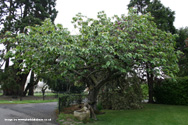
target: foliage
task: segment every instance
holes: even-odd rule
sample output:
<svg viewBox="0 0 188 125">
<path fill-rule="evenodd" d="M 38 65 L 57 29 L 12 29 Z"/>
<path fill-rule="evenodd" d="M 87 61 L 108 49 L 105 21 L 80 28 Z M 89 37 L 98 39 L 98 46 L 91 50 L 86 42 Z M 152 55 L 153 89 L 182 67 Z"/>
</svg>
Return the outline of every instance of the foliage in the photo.
<svg viewBox="0 0 188 125">
<path fill-rule="evenodd" d="M 89 87 L 89 99 L 92 104 L 96 105 L 97 95 L 101 87 L 117 77 L 121 76 L 121 74 L 133 71 L 141 66 L 149 63 L 153 67 L 160 67 L 163 72 L 169 76 L 173 76 L 173 73 L 178 71 L 177 61 L 178 53 L 174 49 L 176 35 L 175 35 L 159 30 L 153 21 L 150 14 L 140 15 L 135 14 L 134 10 L 131 9 L 128 16 L 122 15 L 121 17 L 115 16 L 112 22 L 112 18 L 108 18 L 104 12 L 98 12 L 98 19 L 88 18 L 80 14 L 73 18 L 73 22 L 80 32 L 80 34 L 73 36 L 61 25 L 54 25 L 49 19 L 45 20 L 41 26 L 27 27 L 27 31 L 31 31 L 27 34 L 20 34 L 17 38 L 21 43 L 14 49 L 17 59 L 25 60 L 21 63 L 17 63 L 17 66 L 25 66 L 29 69 L 33 69 L 37 74 L 44 73 L 49 74 L 55 78 L 61 76 L 77 81 L 81 81 Z M 155 72 L 151 68 L 146 70 L 149 72 Z M 159 73 L 160 71 L 156 69 L 155 74 Z M 24 51 L 24 53 L 19 53 L 20 51 Z M 58 74 L 53 73 L 58 71 Z"/>
<path fill-rule="evenodd" d="M 41 0 L 43 1 L 35 0 L 29 0 L 31 1 L 25 0 L 18 1 L 16 0 L 3 0 L 1 3 L 0 10 L 1 14 L 0 12 L 1 21 L 0 19 L 0 25 L 3 25 L 3 28 L 2 28 L 0 33 L 4 33 L 7 31 L 11 31 L 15 33 L 22 32 L 23 32 L 25 27 L 29 25 L 32 26 L 39 24 L 46 18 L 51 18 L 53 22 L 56 18 L 57 12 L 55 8 L 55 4 L 56 0 Z"/>
<path fill-rule="evenodd" d="M 19 57 L 11 53 L 17 53 L 17 52 L 12 49 L 18 48 L 17 47 L 21 43 L 15 39 L 16 35 L 20 33 L 25 33 L 29 32 L 24 28 L 27 26 L 35 26 L 36 24 L 40 25 L 42 21 L 46 18 L 51 18 L 52 21 L 54 21 L 57 14 L 57 12 L 55 8 L 55 4 L 56 0 L 41 0 L 43 1 L 37 0 L 3 0 L 0 4 L 0 28 L 1 26 L 0 33 L 0 38 L 1 44 L 3 44 L 5 48 L 1 51 L 1 60 L 5 66 L 4 70 L 8 69 L 10 65 L 11 59 L 14 59 L 12 69 L 16 74 L 17 78 L 16 83 L 21 89 L 19 90 L 21 95 L 23 93 L 26 80 L 28 74 L 31 69 L 23 70 L 27 68 L 20 69 L 22 68 L 18 66 L 17 67 L 16 63 L 18 64 L 23 62 L 24 61 L 20 59 L 16 59 Z M 9 93 L 10 95 L 14 95 L 14 93 L 8 92 L 4 89 L 4 93 Z M 24 51 L 21 50 L 18 53 L 23 55 Z M 7 31 L 11 31 L 11 33 L 7 34 Z M 1 65 L 1 69 L 2 67 L 4 65 Z"/>
<path fill-rule="evenodd" d="M 138 8 L 138 12 L 137 13 L 145 14 L 146 13 L 150 12 L 153 17 L 154 17 L 154 21 L 157 25 L 158 28 L 164 31 L 173 33 L 174 35 L 175 31 L 175 28 L 173 24 L 173 23 L 175 19 L 175 12 L 170 9 L 169 7 L 165 7 L 160 1 L 161 0 L 153 0 L 152 2 L 149 0 L 131 0 L 128 6 L 129 9 L 131 7 Z"/>
<path fill-rule="evenodd" d="M 188 76 L 188 47 L 186 47 L 185 49 L 184 47 L 183 53 L 184 51 L 184 56 L 183 54 L 179 60 L 179 64 L 178 62 L 180 70 L 177 74 L 177 75 L 181 77 Z"/>
<path fill-rule="evenodd" d="M 130 0 L 130 4 L 129 2 L 128 7 L 129 8 L 133 7 L 137 9 L 137 14 L 142 13 L 140 14 L 145 14 L 146 12 L 146 10 L 145 10 L 148 5 L 150 4 L 150 0 Z"/>
<path fill-rule="evenodd" d="M 172 79 L 168 79 L 164 80 L 161 84 L 155 86 L 154 92 L 155 94 L 156 101 L 157 103 L 168 104 L 185 105 L 187 105 L 188 103 L 188 77 L 180 77 L 176 79 L 176 81 Z"/>
<path fill-rule="evenodd" d="M 50 84 L 48 82 L 48 84 L 50 88 L 51 89 L 56 92 L 65 93 L 82 93 L 84 91 L 85 87 L 84 85 L 76 83 L 77 82 L 73 83 L 67 82 L 68 81 L 64 80 L 56 79 L 58 80 L 54 80 L 56 81 Z"/>
<path fill-rule="evenodd" d="M 16 73 L 13 68 L 14 67 L 9 67 L 9 68 L 4 71 L 5 72 L 1 71 L 0 74 L 0 83 L 3 90 L 7 90 L 6 93 L 3 94 L 10 95 L 12 94 L 10 93 L 14 93 L 14 95 L 18 95 L 20 93 L 18 92 L 20 88 L 18 87 L 20 87 L 19 84 L 16 83 L 17 77 L 16 78 Z"/>
<path fill-rule="evenodd" d="M 112 83 L 108 83 L 107 85 L 103 87 L 102 91 L 99 95 L 99 97 L 98 99 L 104 109 L 111 109 L 115 110 L 126 109 L 137 109 L 142 107 L 141 104 L 142 99 L 143 101 L 142 91 L 140 85 L 140 81 L 135 77 L 128 78 L 124 77 L 120 77 L 122 78 L 116 79 L 116 81 L 112 81 Z M 117 83 L 114 82 L 118 81 L 117 82 Z"/>
<path fill-rule="evenodd" d="M 143 99 L 148 99 L 149 94 L 148 91 L 148 85 L 146 84 L 141 84 L 141 87 L 143 95 Z"/>
<path fill-rule="evenodd" d="M 149 0 L 131 0 L 128 6 L 129 8 L 131 7 L 138 8 L 137 13 L 138 14 L 145 14 L 149 12 L 150 14 L 155 18 L 150 20 L 153 20 L 156 24 L 158 29 L 160 29 L 167 32 L 171 32 L 173 35 L 175 32 L 175 28 L 173 24 L 175 17 L 175 12 L 173 11 L 169 8 L 164 6 L 160 1 L 161 0 L 153 0 L 152 2 Z M 152 61 L 156 59 L 154 58 L 157 56 L 153 56 L 154 59 L 153 59 L 150 61 L 149 61 L 140 67 L 144 68 L 143 73 L 141 74 L 145 74 L 147 77 L 148 86 L 149 92 L 149 102 L 152 103 L 153 103 L 153 88 L 154 78 L 159 75 L 155 70 L 158 69 L 159 71 L 161 67 L 160 66 L 156 67 L 152 63 Z M 158 52 L 158 54 L 166 53 L 165 50 L 161 53 L 162 52 Z M 175 43 L 173 46 L 174 49 L 175 45 Z M 161 72 L 160 75 L 162 74 Z M 162 39 L 161 41 L 163 41 Z M 172 51 L 174 51 L 173 49 Z M 162 68 L 164 68 L 163 66 Z M 173 75 L 172 76 L 173 78 Z"/>
<path fill-rule="evenodd" d="M 184 27 L 186 28 L 181 28 L 177 30 L 177 33 L 179 36 L 176 41 L 177 42 L 176 47 L 178 49 L 182 51 L 184 51 L 182 50 L 186 47 L 185 43 L 185 39 L 187 39 L 188 37 L 188 27 Z"/>
<path fill-rule="evenodd" d="M 171 32 L 173 35 L 175 32 L 175 28 L 173 24 L 173 23 L 175 19 L 175 12 L 170 9 L 169 7 L 165 7 L 160 1 L 161 0 L 153 0 L 149 6 L 148 5 L 147 12 L 150 12 L 153 17 L 155 18 L 154 21 L 157 25 L 158 28 L 162 30 L 167 32 Z"/>
<path fill-rule="evenodd" d="M 127 17 L 123 16 L 121 18 L 116 16 L 116 20 L 118 20 L 114 22 L 110 22 L 110 19 L 106 19 L 106 15 L 102 13 L 98 17 L 102 19 L 98 20 L 88 19 L 85 23 L 79 14 L 75 20 L 79 21 L 81 34 L 76 37 L 70 38 L 69 34 L 61 25 L 53 26 L 47 19 L 42 26 L 28 27 L 30 31 L 29 35 L 20 35 L 19 39 L 20 38 L 26 42 L 15 49 L 18 51 L 25 48 L 26 51 L 22 58 L 26 59 L 26 61 L 22 63 L 34 67 L 39 70 L 44 67 L 47 68 L 46 71 L 57 66 L 55 64 L 49 67 L 50 61 L 59 62 L 60 66 L 70 69 L 84 69 L 80 66 L 84 66 L 86 61 L 89 63 L 87 67 L 92 66 L 96 68 L 100 68 L 105 69 L 109 68 L 112 69 L 117 69 L 125 73 L 126 66 L 125 68 L 123 64 L 135 63 L 135 60 L 140 62 L 137 65 L 141 63 L 149 61 L 153 64 L 157 66 L 173 63 L 177 62 L 176 54 L 173 49 L 174 45 L 174 40 L 175 36 L 158 30 L 153 22 L 148 20 L 148 19 L 152 18 L 148 14 L 140 16 L 136 15 L 132 13 Z M 119 28 L 119 22 L 121 27 L 129 27 L 129 28 L 121 30 L 122 29 L 116 30 L 115 29 Z M 177 66 L 173 64 L 172 71 L 177 70 Z M 81 73 L 87 71 L 86 67 Z M 85 25 L 93 22 L 93 25 Z M 34 61 L 28 58 L 32 56 Z M 170 66 L 168 68 L 164 66 L 163 68 L 167 70 Z M 117 65 L 124 61 L 122 65 Z M 101 24 L 105 23 L 105 27 Z M 24 48 L 26 45 L 30 47 Z M 61 51 L 63 47 L 65 51 Z M 168 56 L 168 60 L 164 58 Z M 167 61 L 172 58 L 172 60 L 168 62 Z M 41 52 L 43 54 L 37 54 Z M 165 60 L 161 60 L 162 57 Z M 60 61 L 54 61 L 57 59 Z M 117 44 L 120 42 L 122 44 Z M 97 64 L 101 64 L 98 66 Z M 113 41 L 115 42 L 108 42 Z"/>
<path fill-rule="evenodd" d="M 52 78 L 54 77 L 49 77 L 49 74 L 40 74 L 40 76 L 39 77 L 44 80 L 42 81 L 47 84 L 51 90 L 55 91 L 53 92 L 64 93 L 82 93 L 84 91 L 85 87 L 86 86 L 78 81 L 74 81 L 74 79 L 68 79 L 68 77 L 60 77 Z M 56 72 L 55 72 L 56 74 L 58 73 Z"/>
<path fill-rule="evenodd" d="M 50 20 L 51 19 L 46 19 L 42 26 L 36 25 L 38 26 L 32 27 L 27 27 L 27 28 L 30 32 L 29 31 L 29 35 L 25 34 L 21 34 L 17 37 L 21 43 L 14 50 L 17 52 L 24 51 L 24 53 L 23 54 L 18 56 L 16 52 L 17 60 L 23 60 L 24 58 L 24 62 L 21 62 L 23 63 L 19 65 L 16 63 L 16 59 L 12 61 L 16 64 L 22 68 L 23 68 L 23 64 L 25 64 L 27 69 L 32 69 L 34 70 L 36 74 L 48 74 L 47 77 L 55 78 L 59 78 L 60 74 L 55 74 L 55 70 L 58 73 L 63 70 L 61 69 L 63 68 L 59 68 L 60 60 L 60 54 L 66 52 L 66 49 L 62 48 L 64 47 L 68 49 L 70 48 L 70 45 L 68 45 L 70 38 L 69 32 L 60 25 L 54 26 Z"/>
<path fill-rule="evenodd" d="M 179 36 L 176 41 L 177 41 L 176 48 L 178 50 L 180 50 L 185 54 L 180 56 L 182 57 L 179 59 L 179 64 L 178 62 L 180 69 L 180 71 L 176 74 L 181 77 L 184 76 L 188 76 L 188 46 L 185 45 L 185 41 L 188 37 L 188 27 L 184 27 L 186 28 L 181 28 L 178 30 L 177 31 L 177 32 Z"/>
</svg>

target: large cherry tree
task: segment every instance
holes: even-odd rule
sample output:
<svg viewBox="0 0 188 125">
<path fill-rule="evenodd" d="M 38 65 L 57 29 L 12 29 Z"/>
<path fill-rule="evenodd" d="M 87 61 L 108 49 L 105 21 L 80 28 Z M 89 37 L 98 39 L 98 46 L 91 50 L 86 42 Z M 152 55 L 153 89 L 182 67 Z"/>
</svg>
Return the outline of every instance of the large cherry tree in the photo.
<svg viewBox="0 0 188 125">
<path fill-rule="evenodd" d="M 108 18 L 104 12 L 99 12 L 97 17 L 97 19 L 88 18 L 78 13 L 73 19 L 73 22 L 76 28 L 81 32 L 77 35 L 70 35 L 70 32 L 61 25 L 53 25 L 49 19 L 44 22 L 42 26 L 28 27 L 29 34 L 21 34 L 16 38 L 21 41 L 25 41 L 16 48 L 15 51 L 19 52 L 20 50 L 25 51 L 23 55 L 17 55 L 25 61 L 18 65 L 27 68 L 32 68 L 37 73 L 43 72 L 46 73 L 50 73 L 52 77 L 62 76 L 67 77 L 72 80 L 79 81 L 85 83 L 89 89 L 89 96 L 88 94 L 89 103 L 95 110 L 96 108 L 97 98 L 100 88 L 115 78 L 120 77 L 125 74 L 132 72 L 136 72 L 136 69 L 142 67 L 147 73 L 149 89 L 153 86 L 153 75 L 158 75 L 162 72 L 170 76 L 178 70 L 177 59 L 179 52 L 174 51 L 175 39 L 176 36 L 158 29 L 155 23 L 151 21 L 152 18 L 150 14 L 141 15 L 137 15 L 135 11 L 131 10 L 127 16 L 123 15 L 121 17 L 115 16 L 112 18 Z"/>
</svg>

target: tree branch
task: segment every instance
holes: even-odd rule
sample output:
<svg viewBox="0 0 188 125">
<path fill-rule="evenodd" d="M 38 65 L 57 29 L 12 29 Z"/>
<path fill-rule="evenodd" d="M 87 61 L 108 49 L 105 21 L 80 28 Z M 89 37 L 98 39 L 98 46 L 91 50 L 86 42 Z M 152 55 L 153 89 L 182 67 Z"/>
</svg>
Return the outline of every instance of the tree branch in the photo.
<svg viewBox="0 0 188 125">
<path fill-rule="evenodd" d="M 103 79 L 98 82 L 96 88 L 99 89 L 109 81 L 115 78 L 116 77 L 121 75 L 122 74 L 117 72 L 119 71 L 112 71 L 114 72 L 110 72 L 107 77 Z"/>
</svg>

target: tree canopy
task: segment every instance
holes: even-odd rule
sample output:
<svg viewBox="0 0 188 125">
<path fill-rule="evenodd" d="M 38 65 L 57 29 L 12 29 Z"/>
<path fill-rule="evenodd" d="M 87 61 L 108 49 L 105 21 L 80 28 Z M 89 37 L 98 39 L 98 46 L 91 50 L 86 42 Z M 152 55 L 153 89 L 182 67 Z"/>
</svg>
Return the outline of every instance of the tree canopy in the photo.
<svg viewBox="0 0 188 125">
<path fill-rule="evenodd" d="M 50 19 L 45 20 L 41 26 L 27 27 L 29 34 L 22 34 L 18 35 L 17 40 L 22 41 L 14 50 L 16 55 L 15 56 L 20 58 L 25 61 L 17 65 L 23 68 L 31 68 L 38 73 L 43 72 L 48 73 L 59 72 L 59 75 L 80 81 L 85 83 L 89 89 L 89 100 L 91 105 L 95 108 L 97 99 L 97 95 L 101 87 L 103 86 L 115 78 L 120 77 L 129 73 L 133 72 L 141 66 L 146 65 L 153 68 L 160 67 L 160 70 L 148 68 L 144 69 L 150 72 L 155 72 L 156 76 L 162 71 L 169 76 L 173 76 L 173 73 L 178 71 L 177 58 L 179 53 L 174 50 L 176 36 L 158 29 L 155 23 L 153 22 L 150 14 L 138 15 L 132 9 L 127 16 L 123 15 L 121 17 L 117 16 L 110 18 L 103 12 L 98 13 L 97 19 L 88 18 L 78 13 L 73 19 L 73 22 L 80 32 L 78 35 L 70 35 L 70 32 L 61 25 L 53 25 Z M 20 54 L 18 53 L 24 51 L 24 53 Z M 56 73 L 55 77 L 57 77 Z"/>
</svg>

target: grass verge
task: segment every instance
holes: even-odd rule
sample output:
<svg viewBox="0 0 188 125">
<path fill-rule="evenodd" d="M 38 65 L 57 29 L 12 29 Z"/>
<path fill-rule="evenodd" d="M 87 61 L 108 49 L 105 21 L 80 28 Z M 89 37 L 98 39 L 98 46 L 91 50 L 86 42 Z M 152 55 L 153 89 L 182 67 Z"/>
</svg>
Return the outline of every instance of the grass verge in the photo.
<svg viewBox="0 0 188 125">
<path fill-rule="evenodd" d="M 56 96 L 58 94 L 56 93 L 45 93 L 45 96 Z M 35 96 L 43 96 L 42 93 L 34 93 Z"/>
<path fill-rule="evenodd" d="M 0 104 L 21 104 L 34 103 L 44 103 L 51 102 L 55 102 L 59 101 L 56 99 L 52 99 L 54 100 L 25 100 L 21 101 L 17 100 L 12 101 L 4 100 L 0 100 Z"/>
</svg>

